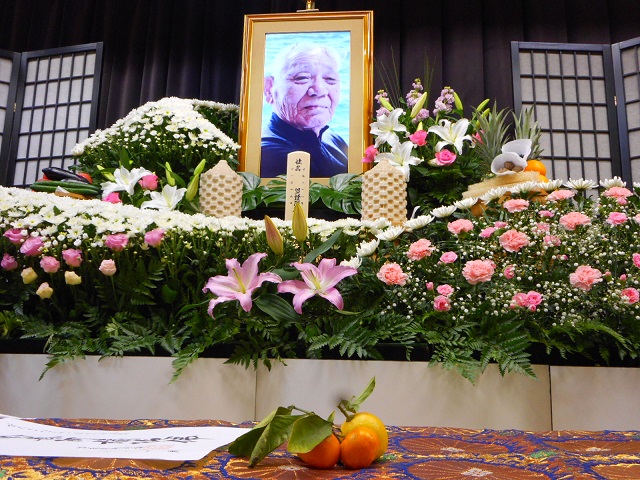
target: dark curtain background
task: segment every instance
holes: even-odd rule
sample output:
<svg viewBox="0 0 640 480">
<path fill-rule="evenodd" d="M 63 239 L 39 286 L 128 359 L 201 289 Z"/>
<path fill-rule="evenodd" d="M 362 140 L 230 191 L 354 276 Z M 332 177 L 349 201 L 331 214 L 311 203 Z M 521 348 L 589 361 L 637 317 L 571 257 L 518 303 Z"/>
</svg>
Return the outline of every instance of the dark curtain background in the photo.
<svg viewBox="0 0 640 480">
<path fill-rule="evenodd" d="M 239 103 L 244 14 L 292 12 L 305 6 L 302 0 L 0 0 L 0 49 L 22 52 L 100 41 L 104 42 L 105 54 L 98 126 L 104 128 L 143 103 L 167 96 L 213 100 L 228 103 Z M 510 41 L 611 44 L 640 36 L 640 0 L 463 0 L 458 2 L 429 0 L 317 0 L 317 7 L 323 11 L 374 10 L 375 90 L 384 87 L 383 72 L 397 70 L 402 92 L 406 93 L 415 77 L 424 77 L 426 60 L 433 68 L 433 80 L 430 98 L 430 106 L 442 87 L 449 84 L 457 91 L 466 105 L 477 105 L 485 98 L 496 99 L 500 108 L 512 106 Z"/>
</svg>

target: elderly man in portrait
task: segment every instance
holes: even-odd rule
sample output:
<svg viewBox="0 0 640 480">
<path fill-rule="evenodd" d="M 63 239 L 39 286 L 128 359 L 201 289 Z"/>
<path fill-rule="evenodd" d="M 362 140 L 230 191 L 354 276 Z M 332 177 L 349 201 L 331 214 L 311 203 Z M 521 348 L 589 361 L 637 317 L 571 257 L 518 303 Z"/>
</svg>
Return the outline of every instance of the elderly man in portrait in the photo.
<svg viewBox="0 0 640 480">
<path fill-rule="evenodd" d="M 340 97 L 339 57 L 333 48 L 307 43 L 300 43 L 280 52 L 274 61 L 272 67 L 273 74 L 265 76 L 264 83 L 265 101 L 272 105 L 272 116 L 262 131 L 260 177 L 271 178 L 281 174 L 286 174 L 287 156 L 292 151 L 304 151 L 310 153 L 311 163 L 311 177 L 330 177 L 337 174 L 348 172 L 348 145 L 341 137 L 331 132 L 328 125 L 334 115 Z"/>
</svg>

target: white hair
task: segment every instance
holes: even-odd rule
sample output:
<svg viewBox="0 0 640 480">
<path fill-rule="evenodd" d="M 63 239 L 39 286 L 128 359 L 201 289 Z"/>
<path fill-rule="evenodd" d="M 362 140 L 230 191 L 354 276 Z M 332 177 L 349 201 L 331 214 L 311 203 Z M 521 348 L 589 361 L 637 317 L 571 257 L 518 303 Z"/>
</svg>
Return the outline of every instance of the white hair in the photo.
<svg viewBox="0 0 640 480">
<path fill-rule="evenodd" d="M 337 49 L 329 45 L 325 45 L 309 42 L 301 42 L 294 44 L 287 48 L 280 51 L 274 58 L 270 65 L 265 65 L 265 72 L 266 76 L 276 76 L 280 74 L 299 57 L 304 56 L 314 56 L 320 54 L 325 55 L 335 62 L 339 69 L 342 62 L 342 58 Z"/>
</svg>

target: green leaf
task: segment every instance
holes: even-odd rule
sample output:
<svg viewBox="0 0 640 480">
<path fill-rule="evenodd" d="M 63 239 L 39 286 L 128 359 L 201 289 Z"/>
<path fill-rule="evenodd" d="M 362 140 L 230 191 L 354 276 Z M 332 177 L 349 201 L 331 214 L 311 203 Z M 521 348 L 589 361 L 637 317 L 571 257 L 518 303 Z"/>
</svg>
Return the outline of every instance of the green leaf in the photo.
<svg viewBox="0 0 640 480">
<path fill-rule="evenodd" d="M 285 299 L 274 294 L 267 294 L 262 295 L 254 300 L 257 307 L 262 311 L 274 319 L 274 320 L 288 322 L 294 322 L 298 320 L 298 315 L 293 308 L 291 304 L 286 301 Z"/>
<path fill-rule="evenodd" d="M 255 445 L 250 457 L 248 466 L 253 467 L 271 452 L 288 440 L 294 423 L 302 415 L 275 415 L 264 430 Z"/>
<path fill-rule="evenodd" d="M 290 453 L 306 453 L 310 451 L 316 446 L 331 435 L 333 431 L 333 426 L 331 422 L 323 419 L 317 415 L 312 413 L 299 419 L 294 422 L 287 448 Z"/>
<path fill-rule="evenodd" d="M 305 264 L 310 262 L 330 249 L 336 242 L 339 238 L 342 233 L 342 229 L 338 229 L 333 235 L 322 244 L 318 247 L 307 254 L 304 259 Z"/>
<path fill-rule="evenodd" d="M 252 453 L 258 441 L 264 432 L 265 429 L 276 415 L 290 415 L 292 411 L 292 408 L 278 407 L 248 432 L 242 435 L 229 445 L 229 452 L 235 456 L 249 457 Z"/>
<path fill-rule="evenodd" d="M 346 412 L 356 413 L 359 409 L 361 404 L 368 398 L 373 391 L 375 387 L 375 377 L 373 377 L 363 392 L 357 397 L 353 397 L 349 400 L 342 400 L 339 405 L 340 410 L 346 415 L 348 419 L 353 415 L 348 415 Z"/>
</svg>

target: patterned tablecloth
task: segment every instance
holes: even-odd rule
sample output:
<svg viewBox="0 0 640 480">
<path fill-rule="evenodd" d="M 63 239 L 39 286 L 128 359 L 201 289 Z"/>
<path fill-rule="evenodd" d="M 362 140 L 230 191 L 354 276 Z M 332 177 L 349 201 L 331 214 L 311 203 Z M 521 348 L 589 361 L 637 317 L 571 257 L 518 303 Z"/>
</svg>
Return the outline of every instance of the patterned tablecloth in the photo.
<svg viewBox="0 0 640 480">
<path fill-rule="evenodd" d="M 618 432 L 609 431 L 597 432 L 576 431 L 530 432 L 511 430 L 475 430 L 429 427 L 389 427 L 390 437 L 388 453 L 368 469 L 352 471 L 337 466 L 332 470 L 312 470 L 282 448 L 272 453 L 255 468 L 247 468 L 247 459 L 234 457 L 223 451 L 215 451 L 198 462 L 141 461 L 125 460 L 0 457 L 0 479 L 118 479 L 143 478 L 190 479 L 230 478 L 247 479 L 349 479 L 517 480 L 568 479 L 575 480 L 600 479 L 640 479 L 640 431 Z M 235 425 L 247 427 L 252 424 L 233 424 L 221 421 L 136 420 L 132 421 L 46 419 L 37 422 L 70 428 L 133 429 L 179 426 L 198 426 Z"/>
</svg>

